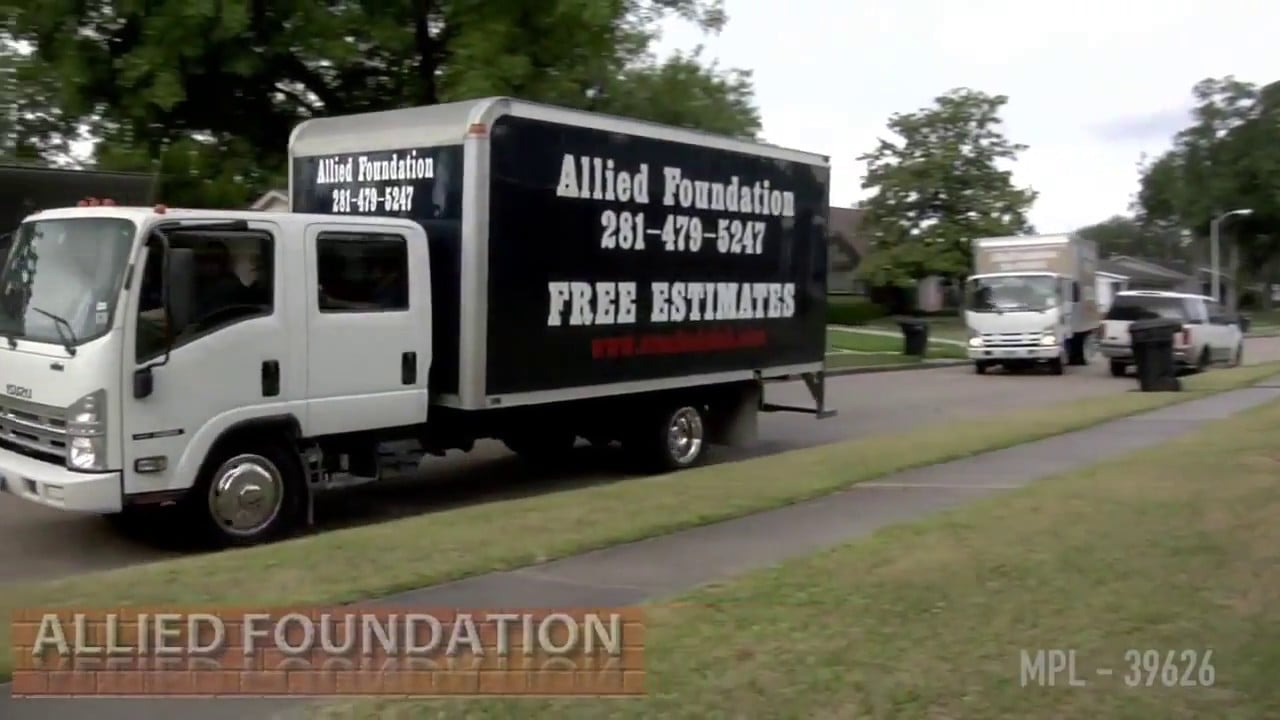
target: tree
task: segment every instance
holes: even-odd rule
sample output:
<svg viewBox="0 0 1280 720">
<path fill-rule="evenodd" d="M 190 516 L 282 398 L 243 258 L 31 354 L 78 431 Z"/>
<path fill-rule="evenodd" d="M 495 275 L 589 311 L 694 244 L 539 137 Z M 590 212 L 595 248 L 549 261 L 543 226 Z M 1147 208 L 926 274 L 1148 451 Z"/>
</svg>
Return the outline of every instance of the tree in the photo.
<svg viewBox="0 0 1280 720">
<path fill-rule="evenodd" d="M 88 125 L 99 139 L 99 165 L 113 169 L 153 169 L 157 163 L 179 184 L 166 187 L 165 200 L 214 204 L 245 201 L 283 176 L 289 131 L 308 117 L 381 110 L 489 95 L 507 95 L 670 122 L 748 137 L 760 129 L 748 76 L 701 63 L 695 53 L 658 61 L 648 52 L 661 20 L 674 14 L 696 22 L 707 32 L 717 32 L 726 21 L 720 0 L 334 0 L 306 3 L 286 0 L 15 0 L 14 39 L 34 46 L 38 58 L 57 71 L 62 130 Z"/>
<path fill-rule="evenodd" d="M 1121 255 L 1170 260 L 1190 259 L 1184 256 L 1182 239 L 1177 232 L 1160 227 L 1147 227 L 1133 217 L 1117 215 L 1101 222 L 1080 228 L 1076 232 L 1079 236 L 1097 243 L 1100 256 Z"/>
<path fill-rule="evenodd" d="M 78 139 L 78 129 L 74 123 L 65 123 L 57 106 L 58 87 L 52 70 L 15 42 L 13 36 L 0 25 L 0 160 L 26 162 L 47 160 L 60 164 L 73 163 L 71 144 Z"/>
<path fill-rule="evenodd" d="M 1254 211 L 1251 217 L 1233 219 L 1229 232 L 1223 232 L 1224 245 L 1229 249 L 1230 274 L 1270 279 L 1280 247 L 1280 151 L 1275 142 L 1275 129 L 1280 123 L 1280 82 L 1261 87 L 1229 77 L 1199 81 L 1192 90 L 1196 102 L 1192 124 L 1175 136 L 1172 149 L 1143 167 L 1137 203 L 1139 218 L 1145 225 L 1186 228 L 1202 239 L 1208 236 L 1211 221 L 1225 211 L 1248 207 Z M 1232 285 L 1231 304 L 1237 299 Z M 1245 273 L 1233 272 L 1243 266 Z"/>
<path fill-rule="evenodd" d="M 952 280 L 966 277 L 971 268 L 971 241 L 976 238 L 1033 232 L 1026 215 L 1037 195 L 1033 190 L 1016 187 L 1006 166 L 1026 147 L 1009 141 L 1000 131 L 1000 112 L 1008 98 L 961 88 L 938 97 L 930 108 L 892 116 L 887 124 L 897 139 L 880 139 L 876 149 L 858 158 L 868 164 L 863 188 L 875 191 L 865 204 L 865 224 L 873 247 L 860 271 L 872 284 L 905 287 L 934 274 Z"/>
</svg>

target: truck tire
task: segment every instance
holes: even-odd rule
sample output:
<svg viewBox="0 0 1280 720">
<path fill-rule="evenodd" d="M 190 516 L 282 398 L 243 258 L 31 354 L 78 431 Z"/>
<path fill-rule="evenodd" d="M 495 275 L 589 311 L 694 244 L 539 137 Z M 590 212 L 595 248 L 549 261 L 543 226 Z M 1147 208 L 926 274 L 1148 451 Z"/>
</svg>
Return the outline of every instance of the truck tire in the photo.
<svg viewBox="0 0 1280 720">
<path fill-rule="evenodd" d="M 1049 361 L 1048 364 L 1049 373 L 1052 375 L 1063 375 L 1065 371 L 1065 366 L 1064 359 L 1060 356 Z"/>
<path fill-rule="evenodd" d="M 1212 359 L 1207 345 L 1202 351 L 1198 359 L 1194 368 L 1194 372 L 1199 373 L 1203 373 L 1210 369 L 1212 363 Z"/>
<path fill-rule="evenodd" d="M 640 422 L 629 444 L 633 454 L 644 470 L 657 473 L 674 471 L 694 466 L 704 457 L 706 447 L 704 410 L 697 405 L 676 404 L 651 414 L 649 422 Z"/>
<path fill-rule="evenodd" d="M 186 497 L 187 509 L 204 540 L 217 547 L 240 547 L 262 544 L 279 539 L 295 528 L 305 509 L 305 480 L 299 456 L 282 445 L 269 442 L 242 442 L 216 448 L 207 460 L 190 494 Z"/>
<path fill-rule="evenodd" d="M 1127 370 L 1127 364 L 1121 361 L 1113 360 L 1110 363 L 1110 372 L 1113 377 L 1125 377 Z"/>
<path fill-rule="evenodd" d="M 988 364 L 984 361 L 974 361 L 974 367 L 975 373 L 980 375 L 985 374 L 988 368 Z"/>
</svg>

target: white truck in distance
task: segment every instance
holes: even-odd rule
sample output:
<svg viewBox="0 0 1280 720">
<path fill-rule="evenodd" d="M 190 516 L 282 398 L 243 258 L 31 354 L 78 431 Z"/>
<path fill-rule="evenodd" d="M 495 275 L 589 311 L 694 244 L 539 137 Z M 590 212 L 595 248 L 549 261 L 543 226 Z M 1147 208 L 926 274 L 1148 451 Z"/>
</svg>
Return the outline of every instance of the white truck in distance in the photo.
<svg viewBox="0 0 1280 720">
<path fill-rule="evenodd" d="M 20 225 L 0 276 L 0 491 L 53 508 L 148 522 L 158 505 L 190 517 L 185 527 L 220 546 L 267 542 L 312 519 L 312 498 L 321 491 L 371 482 L 489 438 L 539 462 L 556 459 L 583 438 L 594 444 L 619 443 L 643 468 L 661 472 L 693 466 L 711 444 L 736 445 L 755 438 L 758 412 L 790 410 L 828 417 L 824 404 L 826 198 L 829 169 L 826 157 L 673 128 L 498 98 L 304 122 L 291 139 L 291 212 L 177 210 L 92 204 L 35 213 Z M 812 409 L 764 402 L 765 380 L 803 378 L 816 402 Z"/>
<path fill-rule="evenodd" d="M 968 354 L 978 375 L 997 364 L 1009 370 L 1039 364 L 1047 365 L 1052 374 L 1061 375 L 1066 365 L 1087 365 L 1096 343 L 1100 319 L 1096 303 L 1097 246 L 1093 242 L 1069 235 L 984 238 L 973 241 L 974 273 L 967 279 L 965 321 L 969 331 Z"/>
</svg>

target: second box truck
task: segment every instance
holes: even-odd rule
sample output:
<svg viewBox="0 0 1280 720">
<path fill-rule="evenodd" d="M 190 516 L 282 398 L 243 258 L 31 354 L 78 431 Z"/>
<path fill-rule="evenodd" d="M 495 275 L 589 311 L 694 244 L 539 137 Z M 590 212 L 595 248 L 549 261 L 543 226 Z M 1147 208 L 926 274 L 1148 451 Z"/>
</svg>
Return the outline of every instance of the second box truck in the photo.
<svg viewBox="0 0 1280 720">
<path fill-rule="evenodd" d="M 1007 369 L 1044 364 L 1052 374 L 1062 375 L 1067 365 L 1086 365 L 1095 351 L 1100 318 L 1096 300 L 1097 244 L 1072 234 L 1034 236 L 981 238 L 973 242 L 974 274 L 967 279 L 965 321 L 969 331 L 968 353 L 978 374 L 997 364 Z"/>
</svg>

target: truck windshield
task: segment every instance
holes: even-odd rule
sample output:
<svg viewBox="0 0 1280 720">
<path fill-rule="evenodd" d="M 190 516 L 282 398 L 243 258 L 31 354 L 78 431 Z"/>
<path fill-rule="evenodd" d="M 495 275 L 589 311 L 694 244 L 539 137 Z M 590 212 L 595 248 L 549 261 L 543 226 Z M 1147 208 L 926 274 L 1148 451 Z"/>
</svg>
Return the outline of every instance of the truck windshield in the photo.
<svg viewBox="0 0 1280 720">
<path fill-rule="evenodd" d="M 69 218 L 23 223 L 16 232 L 0 272 L 0 337 L 73 345 L 101 336 L 110 326 L 120 285 L 136 232 L 134 222 L 115 218 Z"/>
<path fill-rule="evenodd" d="M 968 309 L 977 312 L 1035 311 L 1041 311 L 1058 306 L 1059 283 L 1054 276 L 1005 276 L 976 278 L 969 281 Z"/>
</svg>

